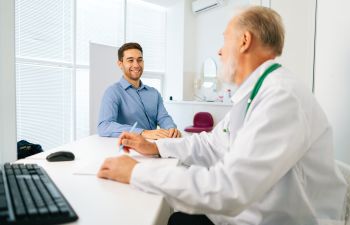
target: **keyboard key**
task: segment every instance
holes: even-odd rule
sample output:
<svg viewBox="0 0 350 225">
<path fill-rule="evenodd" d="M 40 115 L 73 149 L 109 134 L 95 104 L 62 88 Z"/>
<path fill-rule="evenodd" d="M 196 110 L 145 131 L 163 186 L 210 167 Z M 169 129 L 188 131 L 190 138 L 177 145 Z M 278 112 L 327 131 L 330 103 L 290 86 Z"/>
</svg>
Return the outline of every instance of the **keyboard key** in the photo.
<svg viewBox="0 0 350 225">
<path fill-rule="evenodd" d="M 2 195 L 0 195 L 0 211 L 7 209 L 7 202 L 6 195 L 4 194 Z"/>
<path fill-rule="evenodd" d="M 54 203 L 50 205 L 48 205 L 49 212 L 52 214 L 54 214 L 54 215 L 59 213 L 59 210 L 55 204 Z"/>
<path fill-rule="evenodd" d="M 70 212 L 68 207 L 60 207 L 59 210 L 60 208 L 60 213 L 63 214 L 69 214 L 69 212 Z"/>
<path fill-rule="evenodd" d="M 9 215 L 8 210 L 0 210 L 0 224 L 5 223 L 8 219 Z"/>
<path fill-rule="evenodd" d="M 45 207 L 42 207 L 38 208 L 39 213 L 42 215 L 48 215 L 49 213 L 48 209 Z"/>
<path fill-rule="evenodd" d="M 51 197 L 45 188 L 40 179 L 39 176 L 33 176 L 34 182 L 39 190 L 40 190 L 41 195 L 44 200 L 44 201 L 48 206 L 53 204 L 53 201 Z"/>
<path fill-rule="evenodd" d="M 51 194 L 54 199 L 60 199 L 62 198 L 61 195 L 52 183 L 46 181 L 46 183 L 45 184 Z"/>
<path fill-rule="evenodd" d="M 6 163 L 4 166 L 5 169 L 12 168 L 10 163 Z"/>
<path fill-rule="evenodd" d="M 33 169 L 33 164 L 26 164 L 26 168 L 29 169 Z"/>
<path fill-rule="evenodd" d="M 39 192 L 32 179 L 26 179 L 26 182 L 33 198 L 35 203 L 38 208 L 44 207 L 45 205 L 45 204 Z"/>
<path fill-rule="evenodd" d="M 8 180 L 11 187 L 10 192 L 11 190 L 12 197 L 13 199 L 13 203 L 15 207 L 15 214 L 20 217 L 24 217 L 26 214 L 26 213 L 22 199 L 15 179 L 15 176 L 11 175 L 9 177 L 8 175 Z"/>
<path fill-rule="evenodd" d="M 11 165 L 13 169 L 19 169 L 19 164 L 13 164 Z"/>
<path fill-rule="evenodd" d="M 26 178 L 21 178 L 17 179 L 18 184 L 21 192 L 22 193 L 22 197 L 24 202 L 25 203 L 28 214 L 29 214 L 33 215 L 38 213 L 36 209 L 32 198 L 30 194 L 26 184 L 24 180 Z"/>
<path fill-rule="evenodd" d="M 9 175 L 13 175 L 14 173 L 12 169 L 6 169 L 6 174 Z"/>
<path fill-rule="evenodd" d="M 0 183 L 0 195 L 6 194 L 5 193 L 5 188 L 3 183 Z"/>
</svg>

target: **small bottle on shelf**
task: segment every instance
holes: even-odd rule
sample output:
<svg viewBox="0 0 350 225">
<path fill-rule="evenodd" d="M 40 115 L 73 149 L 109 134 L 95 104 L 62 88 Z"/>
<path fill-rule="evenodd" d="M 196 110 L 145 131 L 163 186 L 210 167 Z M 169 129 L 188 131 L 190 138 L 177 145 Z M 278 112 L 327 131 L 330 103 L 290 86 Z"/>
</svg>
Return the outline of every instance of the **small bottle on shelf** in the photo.
<svg viewBox="0 0 350 225">
<path fill-rule="evenodd" d="M 223 102 L 226 103 L 231 103 L 231 90 L 230 89 L 226 89 L 225 93 L 224 94 Z"/>
</svg>

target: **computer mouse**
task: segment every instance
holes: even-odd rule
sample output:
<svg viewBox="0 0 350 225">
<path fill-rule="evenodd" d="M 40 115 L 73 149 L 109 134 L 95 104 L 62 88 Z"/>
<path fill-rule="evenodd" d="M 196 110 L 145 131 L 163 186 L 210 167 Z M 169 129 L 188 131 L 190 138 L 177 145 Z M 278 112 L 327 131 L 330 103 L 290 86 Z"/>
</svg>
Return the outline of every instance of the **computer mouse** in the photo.
<svg viewBox="0 0 350 225">
<path fill-rule="evenodd" d="M 69 161 L 71 161 L 75 159 L 75 157 L 73 153 L 68 151 L 58 151 L 50 154 L 46 157 L 47 161 L 52 162 Z"/>
</svg>

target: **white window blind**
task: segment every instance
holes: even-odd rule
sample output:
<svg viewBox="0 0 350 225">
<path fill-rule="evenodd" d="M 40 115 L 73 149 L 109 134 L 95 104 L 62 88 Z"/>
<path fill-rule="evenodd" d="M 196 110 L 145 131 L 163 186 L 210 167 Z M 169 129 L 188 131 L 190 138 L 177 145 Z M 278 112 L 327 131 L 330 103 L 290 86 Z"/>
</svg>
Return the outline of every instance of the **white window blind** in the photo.
<svg viewBox="0 0 350 225">
<path fill-rule="evenodd" d="M 15 0 L 16 18 L 16 57 L 35 59 L 40 59 L 54 61 L 72 62 L 72 31 L 73 27 L 72 20 L 72 1 L 68 0 L 49 0 L 45 1 L 39 0 Z"/>
<path fill-rule="evenodd" d="M 164 72 L 166 60 L 165 61 L 166 29 L 166 9 L 162 7 L 149 3 L 139 0 L 128 0 L 127 5 L 126 38 L 127 42 L 131 42 L 131 41 L 140 43 L 143 49 L 143 53 L 145 62 L 145 70 L 155 72 Z"/>
<path fill-rule="evenodd" d="M 15 0 L 16 16 L 16 67 L 17 109 L 17 134 L 18 140 L 25 139 L 32 142 L 41 144 L 44 149 L 49 149 L 70 141 L 72 136 L 72 68 L 72 60 L 73 56 L 72 45 L 72 31 L 73 27 L 72 20 L 72 13 L 73 6 L 71 0 L 50 0 L 46 1 L 36 0 Z"/>
<path fill-rule="evenodd" d="M 123 42 L 124 33 L 123 29 L 124 23 L 124 0 L 77 0 L 77 64 L 88 65 L 89 57 L 88 50 L 89 52 L 89 42 L 93 42 L 103 44 L 115 46 L 120 46 Z"/>
<path fill-rule="evenodd" d="M 71 90 L 71 84 L 72 70 L 66 68 L 47 66 L 29 64 L 17 63 L 16 69 L 17 77 L 17 135 L 19 140 L 24 139 L 32 142 L 41 144 L 44 149 L 48 149 L 71 141 L 71 135 L 72 118 L 71 111 L 72 107 L 71 102 L 72 95 Z"/>
</svg>

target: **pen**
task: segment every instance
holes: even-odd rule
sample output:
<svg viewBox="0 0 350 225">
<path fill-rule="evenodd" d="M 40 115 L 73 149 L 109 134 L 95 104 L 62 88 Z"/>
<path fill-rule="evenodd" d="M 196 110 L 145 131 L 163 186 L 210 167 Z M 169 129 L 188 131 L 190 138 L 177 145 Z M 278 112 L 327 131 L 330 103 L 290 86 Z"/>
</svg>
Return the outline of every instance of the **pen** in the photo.
<svg viewBox="0 0 350 225">
<path fill-rule="evenodd" d="M 137 120 L 133 125 L 129 131 L 129 132 L 133 132 L 137 125 Z M 124 146 L 121 144 L 119 148 L 119 152 L 122 151 Z"/>
</svg>

